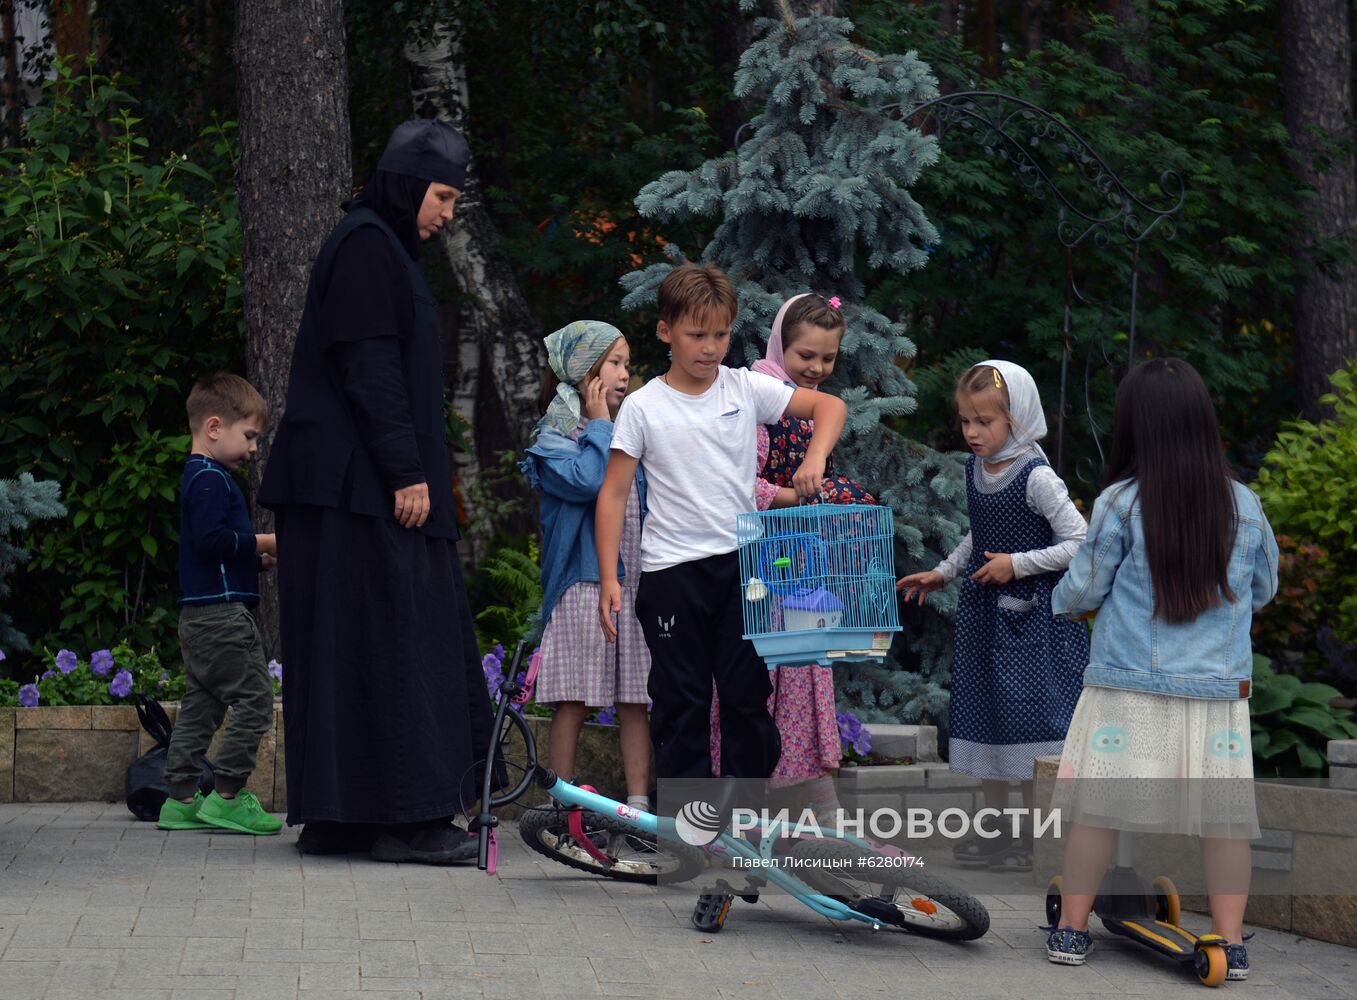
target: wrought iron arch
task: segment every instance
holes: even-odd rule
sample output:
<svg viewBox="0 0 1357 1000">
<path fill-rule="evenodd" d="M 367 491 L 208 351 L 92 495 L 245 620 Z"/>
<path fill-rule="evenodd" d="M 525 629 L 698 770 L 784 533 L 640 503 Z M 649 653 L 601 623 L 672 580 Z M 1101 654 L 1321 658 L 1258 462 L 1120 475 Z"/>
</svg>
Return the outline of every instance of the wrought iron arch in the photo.
<svg viewBox="0 0 1357 1000">
<path fill-rule="evenodd" d="M 930 120 L 940 141 L 950 129 L 961 129 L 973 135 L 989 152 L 1011 163 L 1017 176 L 1038 199 L 1050 196 L 1057 202 L 1056 234 L 1064 250 L 1065 264 L 1062 364 L 1056 446 L 1056 467 L 1061 472 L 1071 349 L 1071 313 L 1076 301 L 1102 309 L 1099 327 L 1089 345 L 1084 374 L 1084 402 L 1088 406 L 1097 350 L 1099 363 L 1116 366 L 1106 347 L 1104 332 L 1108 308 L 1085 297 L 1074 280 L 1074 252 L 1090 243 L 1103 249 L 1118 241 L 1130 247 L 1131 257 L 1126 365 L 1134 361 L 1141 244 L 1155 234 L 1171 240 L 1176 234 L 1174 219 L 1185 202 L 1185 184 L 1177 171 L 1165 170 L 1158 175 L 1159 198 L 1147 201 L 1136 195 L 1080 132 L 1039 105 L 1013 95 L 992 91 L 959 91 L 910 105 L 897 104 L 878 107 L 877 113 L 896 115 L 903 121 L 921 124 Z M 1049 147 L 1074 166 L 1083 183 L 1095 192 L 1096 210 L 1088 210 L 1069 197 L 1041 152 Z M 1098 427 L 1090 410 L 1095 447 L 1103 455 Z M 736 133 L 735 146 L 740 146 L 747 123 Z"/>
</svg>

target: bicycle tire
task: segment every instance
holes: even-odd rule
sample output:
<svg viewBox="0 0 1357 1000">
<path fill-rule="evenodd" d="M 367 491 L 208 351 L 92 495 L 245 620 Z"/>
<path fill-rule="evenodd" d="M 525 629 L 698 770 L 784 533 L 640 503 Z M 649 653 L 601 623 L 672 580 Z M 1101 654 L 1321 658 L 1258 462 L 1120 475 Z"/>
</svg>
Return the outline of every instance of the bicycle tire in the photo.
<svg viewBox="0 0 1357 1000">
<path fill-rule="evenodd" d="M 903 868 L 892 863 L 896 857 L 877 850 L 860 848 L 836 840 L 797 840 L 787 855 L 808 863 L 796 868 L 791 873 L 813 888 L 869 915 L 879 915 L 882 922 L 926 936 L 947 940 L 975 940 L 987 933 L 991 921 L 987 910 L 976 897 L 944 880 L 913 868 Z M 928 903 L 937 909 L 928 914 Z"/>
<path fill-rule="evenodd" d="M 656 885 L 663 874 L 667 881 L 687 881 L 706 869 L 706 855 L 678 844 L 656 838 L 614 819 L 592 811 L 585 810 L 586 833 L 596 848 L 610 854 L 616 850 L 617 837 L 643 853 L 637 858 L 621 857 L 616 865 L 605 865 L 574 843 L 568 828 L 568 810 L 557 806 L 528 809 L 519 819 L 520 834 L 528 847 L 540 855 L 572 868 L 623 882 Z M 651 856 L 664 861 L 649 862 Z"/>
<path fill-rule="evenodd" d="M 534 764 L 537 756 L 535 739 L 521 713 L 509 705 L 503 716 L 503 723 L 508 725 L 497 733 L 490 750 L 491 762 L 504 765 L 506 776 L 510 770 L 521 771 L 520 775 L 510 791 L 491 796 L 490 805 L 492 809 L 512 803 L 526 792 L 535 778 Z M 507 758 L 503 753 L 509 729 L 517 731 L 524 744 L 526 764 Z"/>
</svg>

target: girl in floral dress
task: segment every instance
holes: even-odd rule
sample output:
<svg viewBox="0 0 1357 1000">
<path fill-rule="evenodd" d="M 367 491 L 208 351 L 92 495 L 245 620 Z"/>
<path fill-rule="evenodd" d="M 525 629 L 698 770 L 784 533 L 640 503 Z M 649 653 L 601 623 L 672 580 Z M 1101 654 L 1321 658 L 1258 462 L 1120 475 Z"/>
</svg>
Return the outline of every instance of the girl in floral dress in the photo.
<svg viewBox="0 0 1357 1000">
<path fill-rule="evenodd" d="M 778 785 L 806 784 L 810 805 L 823 813 L 838 807 L 832 781 L 840 764 L 841 750 L 836 715 L 832 668 L 817 666 L 777 667 L 772 673 L 773 692 L 767 705 L 781 736 L 781 757 L 771 779 Z M 764 360 L 756 361 L 752 368 L 798 387 L 815 390 L 832 374 L 846 324 L 837 298 L 804 293 L 787 300 L 776 315 Z M 759 510 L 797 505 L 797 497 L 791 486 L 793 473 L 802 465 L 813 429 L 812 422 L 786 416 L 776 424 L 758 427 L 757 454 L 761 472 L 754 489 Z M 831 456 L 821 490 L 821 502 L 841 504 L 878 502 L 859 484 L 835 473 Z M 719 705 L 713 697 L 711 750 L 714 774 L 720 775 Z"/>
</svg>

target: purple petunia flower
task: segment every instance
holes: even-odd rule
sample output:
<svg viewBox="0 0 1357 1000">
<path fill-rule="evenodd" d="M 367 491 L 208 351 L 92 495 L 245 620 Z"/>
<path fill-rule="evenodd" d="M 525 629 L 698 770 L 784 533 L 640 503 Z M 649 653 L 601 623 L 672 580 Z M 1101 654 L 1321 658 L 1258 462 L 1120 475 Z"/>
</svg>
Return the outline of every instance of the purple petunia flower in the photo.
<svg viewBox="0 0 1357 1000">
<path fill-rule="evenodd" d="M 7 659 L 6 655 L 2 649 L 0 649 L 0 661 Z"/>
<path fill-rule="evenodd" d="M 504 647 L 502 644 L 498 643 L 494 646 L 493 655 L 502 663 L 506 655 Z"/>
<path fill-rule="evenodd" d="M 92 653 L 90 657 L 90 669 L 96 676 L 106 676 L 112 669 L 114 665 L 114 657 L 109 649 L 101 649 Z"/>
<path fill-rule="evenodd" d="M 498 694 L 499 686 L 503 680 L 502 663 L 491 653 L 483 657 L 482 664 L 483 672 L 487 687 L 492 698 Z"/>
<path fill-rule="evenodd" d="M 45 680 L 50 677 L 57 676 L 56 671 L 50 670 L 51 669 L 44 671 L 39 680 Z"/>
<path fill-rule="evenodd" d="M 76 669 L 78 665 L 78 659 L 76 655 L 73 651 L 66 649 L 62 649 L 56 654 L 55 661 L 57 667 L 63 675 L 67 675 Z"/>
<path fill-rule="evenodd" d="M 271 659 L 268 663 L 267 668 L 269 675 L 275 680 L 281 682 L 283 674 L 283 669 L 282 665 L 279 661 Z"/>
<path fill-rule="evenodd" d="M 119 698 L 125 697 L 132 692 L 132 674 L 127 669 L 122 669 L 118 671 L 109 685 L 109 692 L 111 696 Z"/>
<path fill-rule="evenodd" d="M 169 681 L 169 676 L 167 671 L 162 671 L 159 679 L 158 686 L 163 687 L 167 686 Z"/>
<path fill-rule="evenodd" d="M 26 707 L 34 707 L 38 705 L 40 701 L 40 694 L 36 684 L 30 683 L 20 687 L 18 694 L 18 699 L 21 706 Z"/>
<path fill-rule="evenodd" d="M 596 721 L 600 724 L 609 726 L 616 725 L 616 720 L 615 709 L 612 707 L 604 707 L 598 711 Z"/>
<path fill-rule="evenodd" d="M 870 733 L 858 718 L 850 712 L 840 711 L 835 714 L 843 750 L 851 750 L 860 755 L 866 755 L 871 749 L 872 744 Z"/>
</svg>

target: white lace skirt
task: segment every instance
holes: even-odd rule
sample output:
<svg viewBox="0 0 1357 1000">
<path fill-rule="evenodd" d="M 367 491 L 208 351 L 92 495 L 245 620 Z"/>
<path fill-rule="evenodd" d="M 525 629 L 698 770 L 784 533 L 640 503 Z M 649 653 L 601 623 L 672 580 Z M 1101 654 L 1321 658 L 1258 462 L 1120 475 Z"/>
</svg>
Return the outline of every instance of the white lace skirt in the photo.
<svg viewBox="0 0 1357 1000">
<path fill-rule="evenodd" d="M 1247 700 L 1208 700 L 1101 687 L 1086 687 L 1080 695 L 1066 739 L 1055 791 L 1055 803 L 1064 810 L 1065 821 L 1129 831 L 1250 839 L 1260 836 L 1254 793 L 1249 709 Z"/>
</svg>

